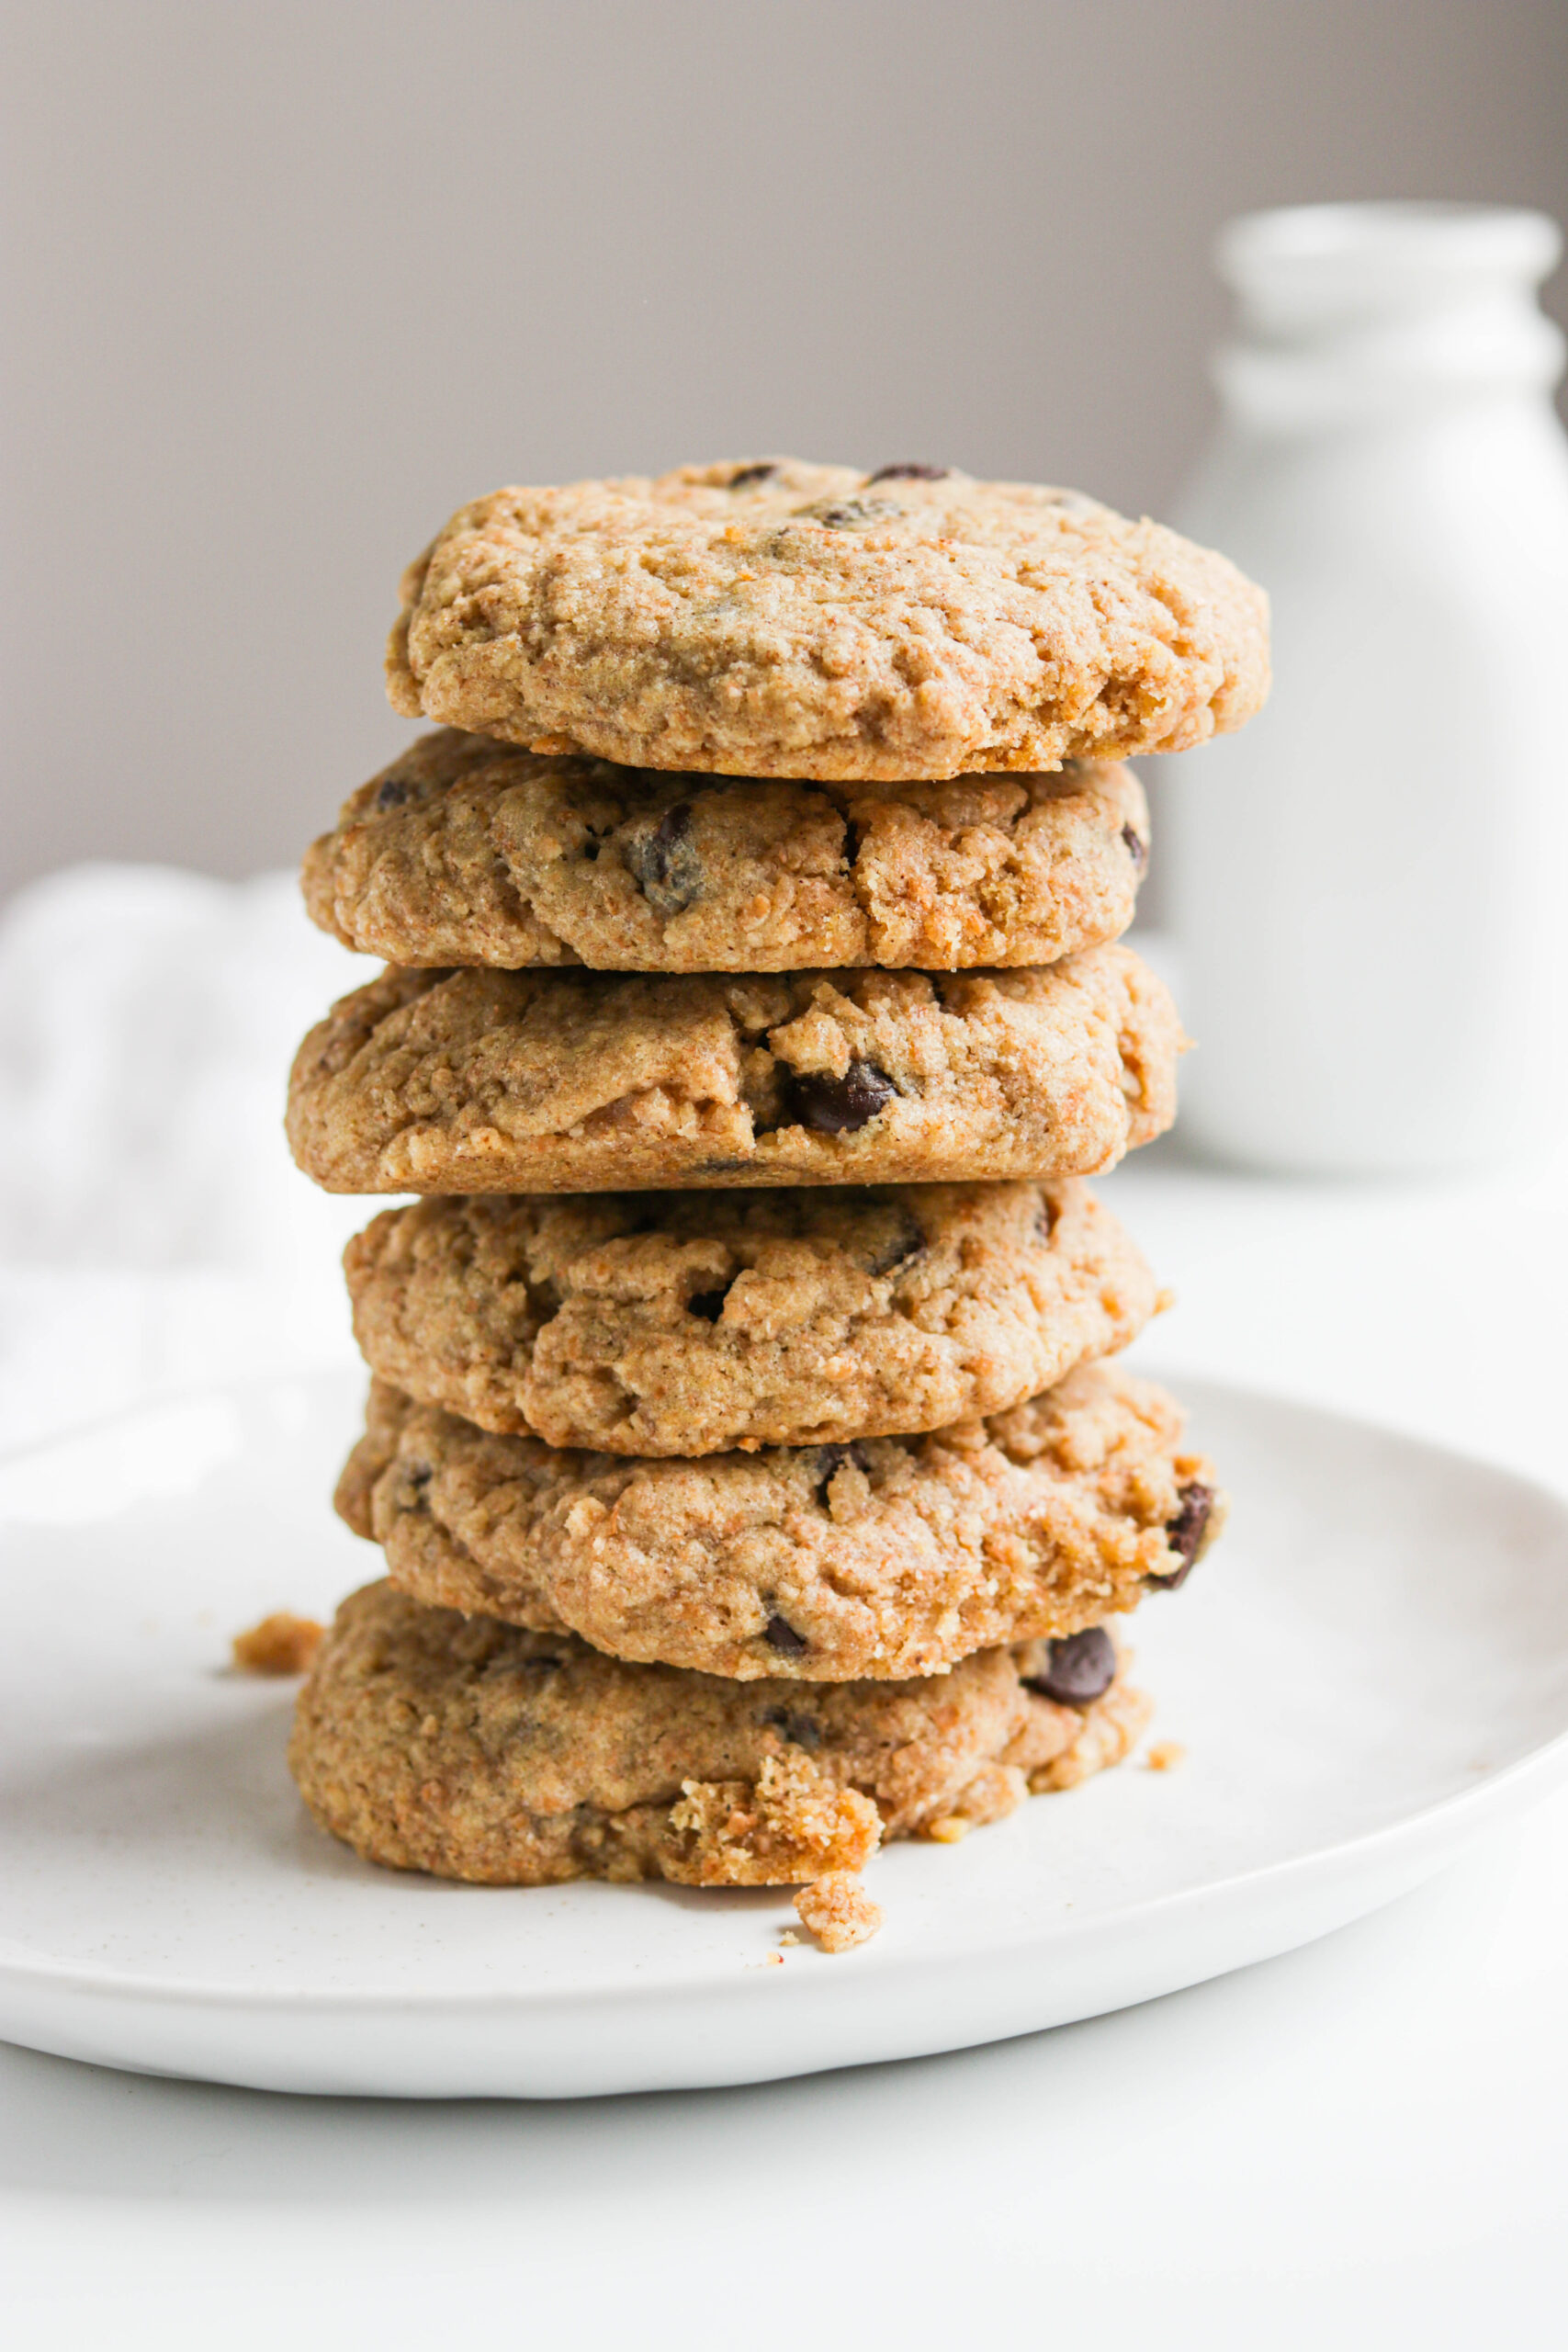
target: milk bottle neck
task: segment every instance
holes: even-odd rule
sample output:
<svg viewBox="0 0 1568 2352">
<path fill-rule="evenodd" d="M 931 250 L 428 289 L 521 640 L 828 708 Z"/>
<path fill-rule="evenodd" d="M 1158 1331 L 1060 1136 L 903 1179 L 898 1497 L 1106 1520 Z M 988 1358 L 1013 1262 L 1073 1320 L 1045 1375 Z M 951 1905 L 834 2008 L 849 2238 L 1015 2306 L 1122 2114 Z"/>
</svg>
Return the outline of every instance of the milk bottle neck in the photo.
<svg viewBox="0 0 1568 2352">
<path fill-rule="evenodd" d="M 1420 406 L 1545 396 L 1563 373 L 1564 336 L 1539 310 L 1534 290 L 1555 266 L 1562 245 L 1555 224 L 1540 214 L 1501 208 L 1416 203 L 1303 207 L 1255 214 L 1229 224 L 1217 243 L 1216 265 L 1239 304 L 1235 332 L 1215 356 L 1214 377 L 1230 421 L 1269 435 L 1388 418 Z"/>
</svg>

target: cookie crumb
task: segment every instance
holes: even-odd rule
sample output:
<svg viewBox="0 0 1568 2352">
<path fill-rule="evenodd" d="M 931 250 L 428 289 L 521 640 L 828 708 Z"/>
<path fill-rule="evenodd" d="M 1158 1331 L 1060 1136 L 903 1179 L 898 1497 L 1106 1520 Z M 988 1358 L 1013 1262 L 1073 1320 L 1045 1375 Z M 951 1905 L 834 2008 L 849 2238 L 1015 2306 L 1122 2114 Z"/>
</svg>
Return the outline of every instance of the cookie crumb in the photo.
<svg viewBox="0 0 1568 2352">
<path fill-rule="evenodd" d="M 784 1965 L 784 1955 L 782 1951 L 776 1950 L 767 1954 L 767 1964 Z"/>
<path fill-rule="evenodd" d="M 1187 1753 L 1185 1746 L 1178 1741 L 1166 1740 L 1156 1743 L 1148 1749 L 1145 1759 L 1146 1768 L 1156 1772 L 1164 1772 L 1177 1769 L 1184 1762 Z"/>
<path fill-rule="evenodd" d="M 305 1672 L 311 1663 L 325 1629 L 319 1622 L 285 1611 L 272 1613 L 232 1639 L 232 1665 L 241 1671 L 265 1676 L 288 1676 Z"/>
<path fill-rule="evenodd" d="M 674 1842 L 660 1862 L 664 1874 L 691 1884 L 786 1884 L 820 1874 L 858 1871 L 880 1841 L 882 1823 L 875 1805 L 861 1792 L 832 1781 L 799 1747 L 786 1747 L 778 1754 L 764 1757 L 755 1783 L 685 1781 L 669 1817 Z"/>
<path fill-rule="evenodd" d="M 929 1839 L 936 1842 L 953 1843 L 961 1841 L 974 1826 L 970 1820 L 961 1815 L 944 1815 L 926 1825 L 923 1834 Z"/>
<path fill-rule="evenodd" d="M 836 1953 L 852 1949 L 874 1935 L 883 1923 L 883 1910 L 864 1891 L 857 1876 L 848 1871 L 829 1871 L 799 1890 L 794 1899 L 798 1916 L 825 1952 Z"/>
<path fill-rule="evenodd" d="M 792 1929 L 786 1929 L 782 1932 L 780 1939 L 781 1945 L 793 1947 L 799 1945 L 801 1939 Z"/>
</svg>

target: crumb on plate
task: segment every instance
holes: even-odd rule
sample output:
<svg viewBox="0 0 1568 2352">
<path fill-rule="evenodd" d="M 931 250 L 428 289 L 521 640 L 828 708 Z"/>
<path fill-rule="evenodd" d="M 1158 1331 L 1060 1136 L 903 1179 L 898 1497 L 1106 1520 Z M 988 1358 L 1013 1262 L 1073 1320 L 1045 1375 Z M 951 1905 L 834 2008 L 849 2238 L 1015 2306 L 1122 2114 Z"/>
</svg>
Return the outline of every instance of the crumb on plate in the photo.
<svg viewBox="0 0 1568 2352">
<path fill-rule="evenodd" d="M 1185 1759 L 1188 1751 L 1182 1743 L 1171 1740 L 1156 1742 L 1148 1749 L 1145 1759 L 1147 1769 L 1160 1772 L 1176 1770 Z"/>
<path fill-rule="evenodd" d="M 284 1611 L 272 1613 L 232 1639 L 232 1661 L 237 1669 L 252 1674 L 283 1676 L 303 1673 L 310 1666 L 325 1628 L 316 1621 Z"/>
<path fill-rule="evenodd" d="M 826 1953 L 838 1953 L 851 1949 L 873 1937 L 883 1923 L 883 1910 L 864 1891 L 857 1875 L 847 1871 L 833 1871 L 800 1888 L 794 1900 L 798 1916 Z"/>
</svg>

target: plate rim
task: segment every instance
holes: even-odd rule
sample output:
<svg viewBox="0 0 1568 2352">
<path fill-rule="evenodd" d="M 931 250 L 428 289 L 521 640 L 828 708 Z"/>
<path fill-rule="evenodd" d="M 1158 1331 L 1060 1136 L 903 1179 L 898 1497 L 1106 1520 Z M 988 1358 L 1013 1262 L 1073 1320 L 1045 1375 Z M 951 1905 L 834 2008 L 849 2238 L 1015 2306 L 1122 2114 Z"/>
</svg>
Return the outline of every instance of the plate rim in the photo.
<svg viewBox="0 0 1568 2352">
<path fill-rule="evenodd" d="M 521 2014 L 545 2014 L 552 2005 L 644 2007 L 705 1988 L 680 1979 L 615 1985 L 422 1994 L 381 1989 L 310 1992 L 233 1987 L 197 1982 L 176 1984 L 0 1958 L 0 1984 L 31 1984 L 157 2005 L 199 2004 L 209 2008 L 264 2009 L 273 2014 L 342 2010 L 441 2014 L 506 2009 Z M 1332 1866 L 1371 1860 L 1379 1845 L 1409 1840 L 1450 1825 L 1456 1814 L 1488 1813 L 1526 1778 L 1550 1779 L 1568 1767 L 1567 1727 L 1525 1755 L 1416 1812 L 1337 1843 L 1140 1901 L 1125 1909 L 1066 1922 L 1048 1932 L 989 1939 L 982 1950 L 985 1961 L 1017 1956 L 1038 1945 L 1089 1942 L 1098 1936 L 1202 1904 L 1231 1898 L 1240 1890 L 1302 1879 Z M 880 1957 L 879 1977 L 932 1965 L 971 1964 L 976 1955 L 895 1948 Z M 792 1890 L 783 1887 L 703 1891 L 774 1894 L 785 1901 Z M 518 1894 L 535 1890 L 497 1888 L 479 1891 Z"/>
</svg>

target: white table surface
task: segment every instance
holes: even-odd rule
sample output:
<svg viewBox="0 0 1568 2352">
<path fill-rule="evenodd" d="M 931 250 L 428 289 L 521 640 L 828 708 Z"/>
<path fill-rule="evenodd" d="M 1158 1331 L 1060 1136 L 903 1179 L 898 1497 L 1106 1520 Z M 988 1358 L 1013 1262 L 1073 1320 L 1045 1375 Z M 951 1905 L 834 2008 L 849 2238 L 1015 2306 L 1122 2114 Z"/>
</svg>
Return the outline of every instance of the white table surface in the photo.
<svg viewBox="0 0 1568 2352">
<path fill-rule="evenodd" d="M 316 2102 L 120 2075 L 17 2051 L 0 2051 L 0 2255 L 9 2346 L 414 2345 L 439 2335 L 644 2346 L 767 2344 L 863 2327 L 875 2343 L 1045 2343 L 1069 2331 L 1099 2346 L 1554 2346 L 1568 2330 L 1568 1794 L 1397 1905 L 1303 1951 L 1129 2012 L 972 2052 L 733 2091 L 545 2106 Z M 1181 1298 L 1143 1354 L 1349 1408 L 1499 1459 L 1568 1490 L 1568 1162 L 1497 1181 L 1425 1187 L 1301 1187 L 1209 1174 L 1159 1147 L 1105 1188 Z"/>
</svg>

